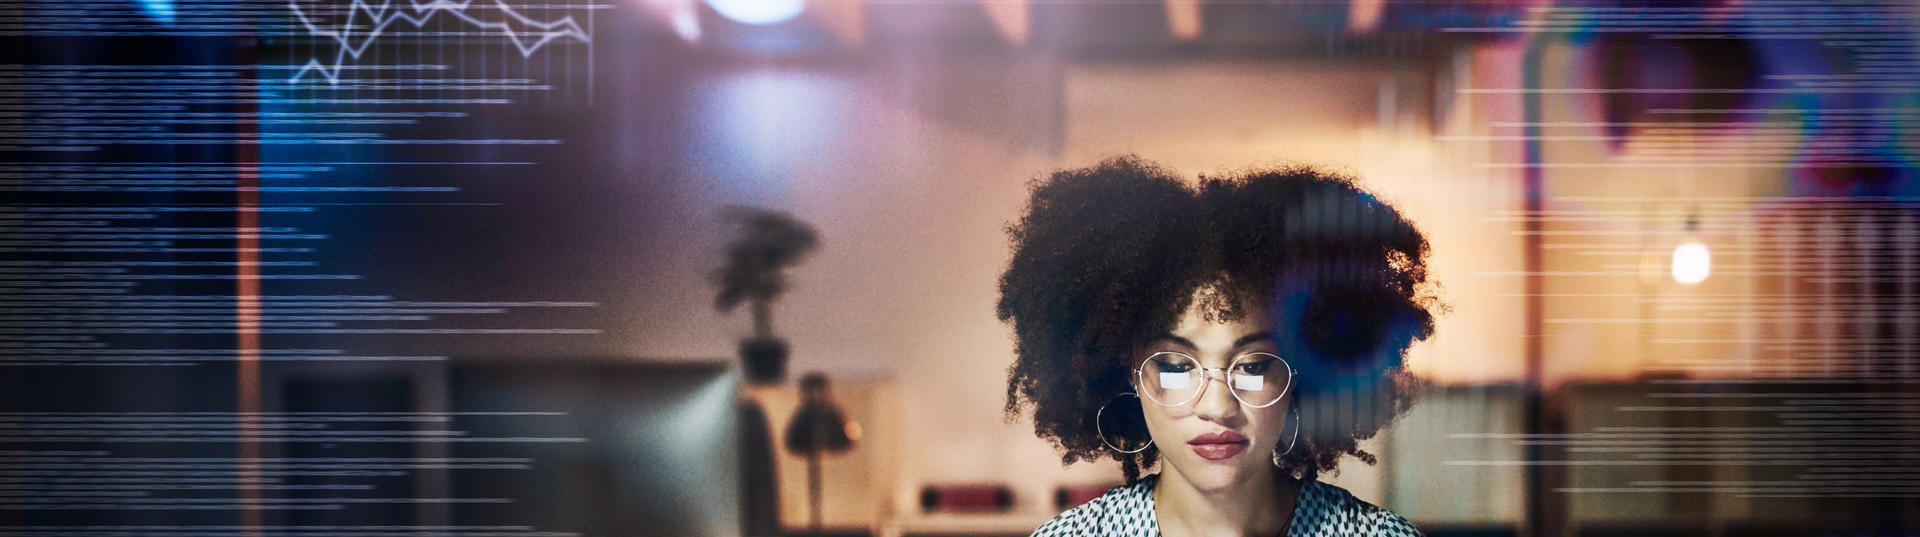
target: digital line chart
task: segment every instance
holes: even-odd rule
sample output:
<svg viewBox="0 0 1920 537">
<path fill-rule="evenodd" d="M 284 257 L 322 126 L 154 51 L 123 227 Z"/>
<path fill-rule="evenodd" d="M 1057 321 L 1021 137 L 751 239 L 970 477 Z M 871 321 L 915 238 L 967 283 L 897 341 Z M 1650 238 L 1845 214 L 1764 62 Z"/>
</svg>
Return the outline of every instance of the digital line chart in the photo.
<svg viewBox="0 0 1920 537">
<path fill-rule="evenodd" d="M 404 22 L 416 29 L 423 28 L 438 17 L 455 20 L 481 32 L 494 33 L 506 39 L 523 58 L 528 58 L 555 41 L 587 44 L 590 55 L 593 41 L 590 31 L 591 21 L 584 25 L 573 15 L 564 15 L 544 20 L 530 16 L 502 0 L 433 0 L 425 3 L 408 0 L 402 5 L 393 0 L 370 3 L 364 0 L 351 0 L 344 18 L 336 24 L 329 24 L 318 19 L 296 0 L 286 3 L 294 16 L 310 36 L 325 38 L 338 45 L 338 49 L 329 61 L 319 57 L 311 58 L 288 78 L 288 83 L 298 83 L 305 79 L 324 79 L 329 85 L 337 85 L 349 63 L 357 61 L 396 23 Z M 500 13 L 500 20 L 490 20 L 477 16 L 473 12 L 482 8 Z"/>
</svg>

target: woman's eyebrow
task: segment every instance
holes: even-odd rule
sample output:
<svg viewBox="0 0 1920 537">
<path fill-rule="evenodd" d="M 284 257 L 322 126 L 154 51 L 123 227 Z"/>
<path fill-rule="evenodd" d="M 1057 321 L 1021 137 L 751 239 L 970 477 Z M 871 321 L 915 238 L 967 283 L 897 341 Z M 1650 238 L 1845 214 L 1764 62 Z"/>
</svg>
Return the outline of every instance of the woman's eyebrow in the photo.
<svg viewBox="0 0 1920 537">
<path fill-rule="evenodd" d="M 1272 331 L 1264 331 L 1243 336 L 1235 341 L 1231 347 L 1236 348 L 1260 342 L 1273 342 L 1277 335 Z M 1172 334 L 1165 334 L 1149 339 L 1148 344 L 1164 342 L 1170 343 L 1192 349 L 1199 348 L 1191 340 Z"/>
<path fill-rule="evenodd" d="M 1259 342 L 1274 342 L 1276 339 L 1276 334 L 1272 331 L 1265 331 L 1247 335 L 1240 338 L 1235 341 L 1233 346 L 1236 348 Z"/>
</svg>

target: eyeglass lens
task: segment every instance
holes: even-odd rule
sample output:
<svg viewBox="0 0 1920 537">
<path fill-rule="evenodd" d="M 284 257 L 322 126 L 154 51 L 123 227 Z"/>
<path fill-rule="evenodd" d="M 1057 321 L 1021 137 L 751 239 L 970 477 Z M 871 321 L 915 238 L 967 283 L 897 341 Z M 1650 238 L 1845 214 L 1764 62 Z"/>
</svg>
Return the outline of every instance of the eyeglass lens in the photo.
<svg viewBox="0 0 1920 537">
<path fill-rule="evenodd" d="M 1219 368 L 1205 368 L 1192 356 L 1174 352 L 1160 352 L 1152 355 L 1143 363 L 1139 371 L 1139 382 L 1144 392 L 1157 403 L 1167 406 L 1182 405 L 1196 397 L 1208 382 L 1208 372 Z M 1276 355 L 1265 353 L 1248 353 L 1238 357 L 1224 370 L 1228 387 L 1240 401 L 1250 406 L 1263 407 L 1278 401 L 1291 386 L 1291 368 Z"/>
</svg>

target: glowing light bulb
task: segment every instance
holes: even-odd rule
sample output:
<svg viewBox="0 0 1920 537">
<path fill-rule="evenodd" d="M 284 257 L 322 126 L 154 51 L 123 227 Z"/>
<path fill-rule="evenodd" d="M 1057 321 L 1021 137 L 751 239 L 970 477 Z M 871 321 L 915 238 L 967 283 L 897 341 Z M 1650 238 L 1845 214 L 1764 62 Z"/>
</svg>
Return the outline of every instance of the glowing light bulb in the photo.
<svg viewBox="0 0 1920 537">
<path fill-rule="evenodd" d="M 769 25 L 787 21 L 799 15 L 803 9 L 803 0 L 706 0 L 706 3 L 722 16 L 741 23 L 756 25 Z"/>
<path fill-rule="evenodd" d="M 1711 271 L 1711 255 L 1709 249 L 1703 244 L 1697 241 L 1690 241 L 1679 246 L 1675 249 L 1672 258 L 1672 276 L 1676 282 L 1686 285 L 1698 284 L 1708 277 Z"/>
</svg>

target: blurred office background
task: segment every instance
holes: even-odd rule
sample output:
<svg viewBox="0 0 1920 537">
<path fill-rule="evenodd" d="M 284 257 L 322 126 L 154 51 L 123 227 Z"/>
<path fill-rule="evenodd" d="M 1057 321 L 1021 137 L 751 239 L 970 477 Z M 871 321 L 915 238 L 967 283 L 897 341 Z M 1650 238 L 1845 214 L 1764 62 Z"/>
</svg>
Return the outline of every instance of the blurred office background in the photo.
<svg viewBox="0 0 1920 537">
<path fill-rule="evenodd" d="M 436 201 L 498 204 L 469 206 L 351 205 L 263 220 L 330 236 L 320 259 L 353 282 L 267 282 L 266 293 L 390 295 L 405 300 L 584 301 L 593 307 L 533 309 L 514 326 L 582 327 L 580 334 L 269 335 L 267 345 L 347 347 L 360 354 L 443 356 L 423 362 L 269 363 L 259 373 L 263 411 L 451 411 L 451 427 L 482 437 L 557 440 L 548 442 L 266 448 L 253 456 L 453 458 L 377 486 L 423 497 L 486 497 L 506 500 L 266 515 L 267 523 L 495 524 L 499 531 L 623 536 L 810 533 L 808 462 L 785 445 L 802 373 L 824 373 L 853 436 L 852 449 L 820 458 L 821 526 L 830 535 L 1024 535 L 1086 494 L 1120 482 L 1117 464 L 1061 465 L 1057 454 L 1003 410 L 1011 337 L 994 316 L 995 282 L 1009 255 L 1003 227 L 1020 211 L 1030 178 L 1129 152 L 1192 176 L 1294 161 L 1349 171 L 1412 218 L 1431 237 L 1433 273 L 1452 309 L 1409 365 L 1434 383 L 1420 404 L 1372 443 L 1380 465 L 1349 464 L 1329 480 L 1407 517 L 1431 535 L 1757 535 L 1903 531 L 1920 527 L 1920 462 L 1916 456 L 1916 204 L 1915 6 L 1905 3 L 1720 2 L 1212 2 L 615 0 L 592 13 L 592 41 L 523 60 L 484 36 L 440 47 L 435 60 L 489 76 L 541 78 L 557 89 L 496 105 L 459 108 L 469 120 L 394 126 L 388 136 L 543 138 L 558 144 L 484 148 L 263 147 L 258 161 L 467 159 L 529 161 L 515 166 L 342 167 L 320 178 L 344 184 L 461 186 Z M 821 246 L 791 270 L 770 315 L 791 353 L 781 382 L 746 380 L 736 345 L 754 330 L 747 311 L 716 312 L 711 277 L 735 232 L 723 206 L 770 207 L 813 225 Z M 187 391 L 231 381 L 232 369 L 202 371 L 34 373 L 95 397 L 121 382 Z M 266 41 L 254 61 L 294 66 L 325 44 Z M 369 55 L 402 64 L 418 55 L 397 38 Z M 437 316 L 435 327 L 490 328 L 489 316 Z M 388 87 L 354 94 L 403 98 L 432 92 Z M 179 396 L 157 409 L 198 407 Z M 281 95 L 329 96 L 318 86 Z"/>
</svg>

